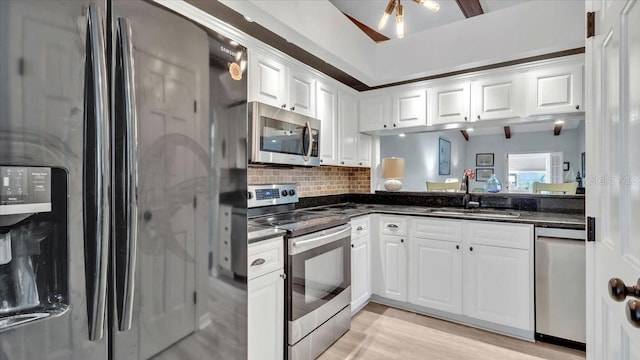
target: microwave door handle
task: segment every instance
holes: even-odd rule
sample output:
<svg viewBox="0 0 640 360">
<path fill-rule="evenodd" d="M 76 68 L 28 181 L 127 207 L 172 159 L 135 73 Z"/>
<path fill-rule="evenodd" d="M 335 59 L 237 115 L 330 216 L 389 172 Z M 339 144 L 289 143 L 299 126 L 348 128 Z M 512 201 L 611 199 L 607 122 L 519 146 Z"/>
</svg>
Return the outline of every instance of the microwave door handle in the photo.
<svg viewBox="0 0 640 360">
<path fill-rule="evenodd" d="M 301 246 L 307 244 L 321 241 L 327 239 L 327 238 L 336 237 L 344 233 L 352 231 L 351 230 L 350 226 L 339 231 L 310 239 L 293 242 L 292 246 L 294 247 Z"/>
<path fill-rule="evenodd" d="M 121 96 L 115 100 L 122 102 L 126 133 L 124 137 L 125 148 L 124 179 L 124 193 L 125 205 L 123 217 L 124 222 L 128 228 L 121 234 L 114 234 L 123 237 L 125 241 L 116 241 L 116 246 L 124 248 L 117 250 L 116 258 L 119 254 L 124 254 L 123 258 L 117 260 L 116 279 L 116 286 L 118 325 L 119 331 L 126 331 L 131 329 L 134 292 L 135 288 L 135 274 L 137 243 L 137 225 L 138 199 L 137 188 L 138 184 L 137 137 L 137 120 L 134 78 L 133 49 L 131 38 L 131 29 L 130 22 L 124 18 L 117 18 L 117 35 L 116 54 L 121 65 L 119 72 L 116 76 L 120 76 Z"/>
<path fill-rule="evenodd" d="M 109 113 L 103 20 L 99 8 L 92 4 L 87 8 L 87 30 L 84 93 L 85 121 L 83 172 L 83 222 L 85 249 L 85 269 L 89 341 L 97 341 L 103 337 L 106 304 L 107 272 L 109 243 L 110 205 L 109 193 L 110 181 L 110 170 Z"/>
<path fill-rule="evenodd" d="M 309 122 L 307 120 L 305 123 L 305 131 L 303 131 L 303 138 L 305 134 L 306 133 L 308 137 L 308 147 L 306 151 L 304 151 L 304 138 L 303 141 L 303 151 L 305 152 L 303 156 L 304 161 L 309 161 L 312 152 L 313 146 L 313 136 L 311 127 Z"/>
</svg>

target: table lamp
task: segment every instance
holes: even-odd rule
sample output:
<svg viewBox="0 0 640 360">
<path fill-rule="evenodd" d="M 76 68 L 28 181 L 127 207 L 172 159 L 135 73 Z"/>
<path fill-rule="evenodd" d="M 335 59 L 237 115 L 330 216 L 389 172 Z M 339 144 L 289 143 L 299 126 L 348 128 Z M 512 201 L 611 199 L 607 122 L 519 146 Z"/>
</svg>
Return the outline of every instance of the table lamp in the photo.
<svg viewBox="0 0 640 360">
<path fill-rule="evenodd" d="M 392 158 L 382 158 L 382 178 L 385 179 L 384 184 L 385 189 L 389 191 L 399 191 L 402 187 L 402 182 L 399 180 L 404 178 L 405 173 L 404 158 L 390 157 Z"/>
</svg>

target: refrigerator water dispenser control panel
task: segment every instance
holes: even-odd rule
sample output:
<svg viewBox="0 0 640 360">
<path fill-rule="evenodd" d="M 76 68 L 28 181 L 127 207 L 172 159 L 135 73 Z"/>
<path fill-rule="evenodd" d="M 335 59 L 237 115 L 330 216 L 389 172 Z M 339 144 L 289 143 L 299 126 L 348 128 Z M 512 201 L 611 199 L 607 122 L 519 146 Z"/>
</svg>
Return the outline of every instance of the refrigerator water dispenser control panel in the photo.
<svg viewBox="0 0 640 360">
<path fill-rule="evenodd" d="M 44 212 L 51 212 L 51 168 L 45 167 L 29 167 L 7 166 L 0 166 L 0 215 L 9 215 Z"/>
</svg>

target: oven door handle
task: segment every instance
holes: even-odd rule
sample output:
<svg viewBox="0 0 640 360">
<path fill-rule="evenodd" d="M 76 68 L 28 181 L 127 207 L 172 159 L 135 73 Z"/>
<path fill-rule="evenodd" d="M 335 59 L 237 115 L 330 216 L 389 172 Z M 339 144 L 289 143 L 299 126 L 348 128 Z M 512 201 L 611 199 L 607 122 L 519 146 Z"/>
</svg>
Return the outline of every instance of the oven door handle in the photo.
<svg viewBox="0 0 640 360">
<path fill-rule="evenodd" d="M 297 247 L 308 244 L 322 241 L 329 238 L 338 236 L 344 233 L 352 231 L 351 230 L 350 226 L 339 231 L 310 239 L 293 242 L 292 245 L 293 247 Z"/>
</svg>

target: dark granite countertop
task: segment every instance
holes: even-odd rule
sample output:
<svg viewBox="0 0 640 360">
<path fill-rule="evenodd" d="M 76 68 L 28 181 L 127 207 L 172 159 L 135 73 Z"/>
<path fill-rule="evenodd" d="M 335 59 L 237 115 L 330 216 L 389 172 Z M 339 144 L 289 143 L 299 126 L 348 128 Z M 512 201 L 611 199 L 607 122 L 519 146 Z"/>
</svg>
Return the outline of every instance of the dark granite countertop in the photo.
<svg viewBox="0 0 640 360">
<path fill-rule="evenodd" d="M 343 203 L 299 209 L 299 211 L 310 211 L 342 214 L 352 218 L 375 213 L 381 214 L 402 215 L 471 220 L 531 224 L 540 227 L 546 227 L 572 229 L 585 229 L 585 224 L 584 214 L 561 213 L 512 210 L 474 209 L 466 213 L 464 209 L 452 207 L 430 207 L 403 205 L 362 204 L 354 203 Z M 518 217 L 507 217 L 518 214 Z"/>
<path fill-rule="evenodd" d="M 248 243 L 250 244 L 266 240 L 285 235 L 287 231 L 269 226 L 264 226 L 253 224 L 252 225 L 251 220 L 249 220 L 248 229 Z"/>
</svg>

